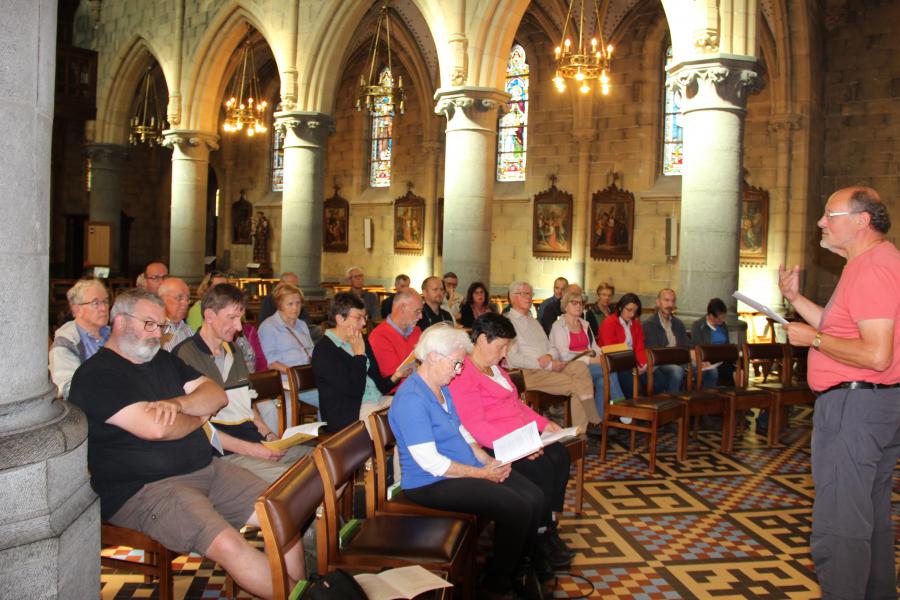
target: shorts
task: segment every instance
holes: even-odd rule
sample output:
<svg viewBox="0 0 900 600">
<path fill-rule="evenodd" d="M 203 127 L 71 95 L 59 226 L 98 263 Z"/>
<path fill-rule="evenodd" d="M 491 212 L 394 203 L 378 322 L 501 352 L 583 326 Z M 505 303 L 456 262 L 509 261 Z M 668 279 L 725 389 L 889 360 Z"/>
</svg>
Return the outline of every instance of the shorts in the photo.
<svg viewBox="0 0 900 600">
<path fill-rule="evenodd" d="M 145 485 L 110 518 L 111 524 L 141 531 L 175 552 L 183 554 L 193 551 L 204 555 L 217 536 L 229 526 L 239 530 L 254 514 L 254 502 L 268 486 L 263 480 L 246 470 L 214 457 L 210 465 L 194 472 L 162 479 Z"/>
</svg>

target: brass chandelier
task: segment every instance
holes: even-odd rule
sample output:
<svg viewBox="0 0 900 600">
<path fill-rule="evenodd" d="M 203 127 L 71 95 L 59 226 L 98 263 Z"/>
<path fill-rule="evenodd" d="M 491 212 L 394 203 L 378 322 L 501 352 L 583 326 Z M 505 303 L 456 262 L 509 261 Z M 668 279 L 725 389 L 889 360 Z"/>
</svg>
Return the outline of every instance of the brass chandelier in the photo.
<svg viewBox="0 0 900 600">
<path fill-rule="evenodd" d="M 132 145 L 136 145 L 140 143 L 145 143 L 151 146 L 162 144 L 163 138 L 162 132 L 167 126 L 163 118 L 157 93 L 156 83 L 152 73 L 156 64 L 151 63 L 145 71 L 138 87 L 142 92 L 142 96 L 130 121 L 130 129 L 129 140 Z"/>
<path fill-rule="evenodd" d="M 240 64 L 232 79 L 228 95 L 228 99 L 225 103 L 225 119 L 223 128 L 226 133 L 236 133 L 243 130 L 250 137 L 268 130 L 264 124 L 267 102 L 260 100 L 259 84 L 253 54 L 253 49 L 250 39 L 251 30 L 249 25 L 247 35 L 242 45 Z"/>
<path fill-rule="evenodd" d="M 559 92 L 564 92 L 566 88 L 566 80 L 573 80 L 581 93 L 586 94 L 591 91 L 590 81 L 596 80 L 602 94 L 607 95 L 610 89 L 610 64 L 613 46 L 604 44 L 600 19 L 599 0 L 594 0 L 594 21 L 595 35 L 590 38 L 589 48 L 586 41 L 585 26 L 584 0 L 570 0 L 560 44 L 555 49 L 557 67 L 555 76 L 552 80 Z M 577 1 L 581 7 L 576 20 L 572 12 Z M 577 47 L 567 35 L 571 32 L 575 34 Z"/>
<path fill-rule="evenodd" d="M 404 115 L 405 109 L 405 93 L 401 76 L 396 76 L 396 85 L 394 85 L 394 73 L 392 67 L 390 24 L 388 2 L 384 2 L 377 18 L 375 35 L 373 40 L 368 78 L 361 75 L 356 105 L 357 111 L 361 111 L 364 105 L 368 113 L 372 115 L 397 112 Z M 386 45 L 387 68 L 391 75 L 389 82 L 381 81 L 375 71 L 378 60 L 378 48 L 383 28 Z"/>
</svg>

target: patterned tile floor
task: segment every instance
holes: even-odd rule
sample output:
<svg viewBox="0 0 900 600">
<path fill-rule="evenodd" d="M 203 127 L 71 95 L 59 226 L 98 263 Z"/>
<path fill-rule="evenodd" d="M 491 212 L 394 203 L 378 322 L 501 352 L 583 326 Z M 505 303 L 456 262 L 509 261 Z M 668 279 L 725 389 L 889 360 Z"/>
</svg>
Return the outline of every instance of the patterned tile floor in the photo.
<svg viewBox="0 0 900 600">
<path fill-rule="evenodd" d="M 647 455 L 627 453 L 625 436 L 613 438 L 606 463 L 601 463 L 594 447 L 586 462 L 584 512 L 580 518 L 568 511 L 563 515 L 561 534 L 578 554 L 569 573 L 559 575 L 555 598 L 624 598 L 642 600 L 728 598 L 818 598 L 819 593 L 808 547 L 813 491 L 809 470 L 810 408 L 795 409 L 791 425 L 776 448 L 765 448 L 765 438 L 748 432 L 736 444 L 732 455 L 719 452 L 719 432 L 702 432 L 691 443 L 687 462 L 674 461 L 674 435 L 668 434 L 661 439 L 657 473 L 652 476 L 646 472 Z M 224 599 L 224 573 L 210 562 L 193 556 L 176 560 L 175 599 Z M 155 583 L 144 583 L 142 577 L 102 569 L 102 599 L 111 600 L 158 597 Z M 900 471 L 894 485 L 895 528 L 900 536 Z M 572 484 L 567 506 L 570 510 L 575 497 Z"/>
</svg>

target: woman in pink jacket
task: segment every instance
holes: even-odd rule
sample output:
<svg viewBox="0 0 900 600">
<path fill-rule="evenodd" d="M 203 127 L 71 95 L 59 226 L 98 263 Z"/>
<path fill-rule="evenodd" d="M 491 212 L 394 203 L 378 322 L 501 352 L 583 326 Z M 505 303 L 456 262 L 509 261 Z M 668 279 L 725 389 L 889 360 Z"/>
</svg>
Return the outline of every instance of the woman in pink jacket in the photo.
<svg viewBox="0 0 900 600">
<path fill-rule="evenodd" d="M 474 320 L 471 333 L 473 351 L 465 358 L 463 370 L 449 385 L 456 409 L 462 424 L 482 447 L 492 453 L 493 441 L 533 421 L 540 431 L 554 432 L 560 429 L 559 425 L 534 412 L 521 401 L 515 386 L 499 364 L 506 356 L 508 348 L 515 338 L 515 326 L 505 317 L 489 312 Z M 570 464 L 568 451 L 557 442 L 532 455 L 515 461 L 511 467 L 539 486 L 544 494 L 544 516 L 537 546 L 545 560 L 554 568 L 568 567 L 574 555 L 557 534 L 556 512 L 562 512 Z"/>
</svg>

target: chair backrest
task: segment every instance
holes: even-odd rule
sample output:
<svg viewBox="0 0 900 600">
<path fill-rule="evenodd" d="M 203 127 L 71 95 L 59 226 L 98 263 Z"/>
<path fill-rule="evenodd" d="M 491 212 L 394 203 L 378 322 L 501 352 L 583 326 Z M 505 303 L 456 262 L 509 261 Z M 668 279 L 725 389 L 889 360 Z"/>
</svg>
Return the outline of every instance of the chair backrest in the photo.
<svg viewBox="0 0 900 600">
<path fill-rule="evenodd" d="M 518 394 L 521 397 L 524 392 L 525 392 L 526 388 L 523 371 L 520 369 L 514 369 L 507 372 L 508 375 L 515 386 Z"/>
<path fill-rule="evenodd" d="M 311 457 L 306 455 L 293 465 L 260 496 L 255 506 L 266 545 L 266 551 L 272 575 L 274 599 L 287 599 L 291 591 L 289 574 L 285 562 L 285 554 L 298 543 L 302 545 L 303 529 L 316 512 L 324 497 L 323 481 Z M 322 531 L 317 520 L 317 527 Z"/>
<path fill-rule="evenodd" d="M 292 412 L 291 412 L 293 423 L 290 425 L 294 425 L 302 423 L 301 409 L 299 395 L 302 392 L 316 389 L 316 384 L 314 375 L 311 365 L 296 365 L 288 368 L 288 376 L 289 390 Z"/>
<path fill-rule="evenodd" d="M 279 399 L 283 398 L 283 387 L 281 375 L 277 370 L 270 369 L 265 371 L 250 373 L 249 378 L 250 387 L 257 392 L 257 401 Z"/>
<path fill-rule="evenodd" d="M 746 387 L 743 376 L 745 372 L 741 360 L 741 353 L 736 344 L 715 344 L 713 345 L 699 345 L 695 346 L 696 360 L 698 365 L 703 362 L 714 363 L 734 363 L 736 368 L 735 375 L 735 381 L 736 387 Z M 697 388 L 702 387 L 702 377 L 697 377 Z"/>
<path fill-rule="evenodd" d="M 647 348 L 646 351 L 648 359 L 648 368 L 647 395 L 652 397 L 654 388 L 654 367 L 666 365 L 685 365 L 691 363 L 691 352 L 689 348 L 685 347 L 666 347 L 664 348 Z M 688 368 L 686 390 L 692 390 L 692 369 Z"/>
<path fill-rule="evenodd" d="M 742 368 L 744 373 L 749 374 L 753 372 L 751 365 L 751 361 L 756 360 L 780 360 L 782 364 L 780 372 L 780 380 L 783 385 L 789 385 L 791 376 L 790 371 L 790 354 L 787 344 L 773 343 L 760 343 L 754 344 L 744 343 L 742 349 Z"/>
<path fill-rule="evenodd" d="M 387 498 L 387 473 L 389 457 L 396 451 L 396 439 L 390 426 L 388 415 L 389 408 L 384 408 L 370 414 L 368 418 L 370 431 L 374 447 L 374 468 L 368 472 L 367 493 L 371 490 L 372 497 L 367 498 L 367 508 L 370 512 L 369 516 L 376 511 L 381 510 Z"/>
<path fill-rule="evenodd" d="M 313 454 L 317 469 L 322 478 L 324 486 L 325 537 L 323 541 L 327 548 L 327 563 L 332 563 L 336 560 L 338 552 L 338 538 L 339 520 L 338 491 L 344 485 L 352 482 L 356 473 L 362 465 L 371 459 L 373 451 L 372 441 L 362 421 L 356 421 L 331 437 L 319 443 Z M 353 493 L 353 486 L 349 485 L 344 493 Z"/>
<path fill-rule="evenodd" d="M 604 352 L 601 356 L 602 360 L 604 384 L 604 404 L 608 405 L 610 401 L 610 394 L 611 388 L 610 381 L 610 377 L 612 373 L 631 371 L 633 378 L 633 390 L 636 395 L 639 389 L 639 385 L 636 356 L 632 350 L 625 351 L 611 352 Z"/>
</svg>

